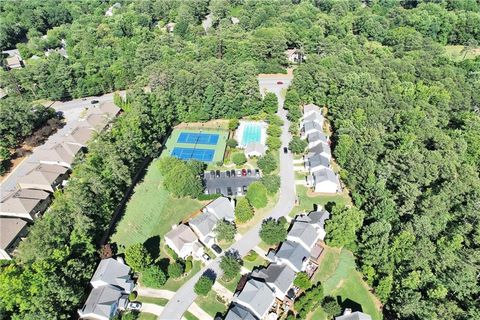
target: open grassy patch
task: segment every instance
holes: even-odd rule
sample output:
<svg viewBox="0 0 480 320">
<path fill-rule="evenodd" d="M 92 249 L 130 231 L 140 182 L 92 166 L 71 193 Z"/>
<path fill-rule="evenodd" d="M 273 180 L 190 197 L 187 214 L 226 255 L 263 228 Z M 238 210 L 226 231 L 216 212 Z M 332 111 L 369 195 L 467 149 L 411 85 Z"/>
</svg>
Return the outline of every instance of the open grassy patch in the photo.
<svg viewBox="0 0 480 320">
<path fill-rule="evenodd" d="M 187 281 L 197 273 L 199 272 L 202 266 L 201 262 L 194 259 L 192 269 L 188 274 L 181 277 L 177 279 L 169 278 L 165 284 L 162 288 L 168 290 L 172 291 L 176 291 Z"/>
<path fill-rule="evenodd" d="M 459 61 L 466 59 L 473 59 L 478 56 L 480 55 L 480 47 L 467 49 L 462 45 L 446 45 L 445 48 L 447 56 L 449 56 L 452 60 Z"/>
<path fill-rule="evenodd" d="M 144 312 L 140 312 L 142 313 L 139 313 L 137 320 L 156 320 L 157 318 L 157 316 L 153 314 Z"/>
<path fill-rule="evenodd" d="M 180 222 L 194 212 L 203 207 L 202 203 L 194 199 L 186 198 L 177 199 L 172 197 L 163 186 L 163 179 L 158 168 L 158 160 L 154 160 L 150 165 L 143 182 L 136 186 L 134 193 L 127 206 L 123 217 L 118 224 L 116 231 L 111 240 L 119 245 L 119 251 L 123 251 L 125 247 L 135 243 L 143 243 L 150 239 L 154 239 L 157 244 L 163 240 L 163 235 L 170 230 L 172 225 Z"/>
<path fill-rule="evenodd" d="M 260 255 L 254 251 L 252 249 L 251 253 L 244 257 L 243 262 L 243 266 L 247 269 L 251 271 L 256 267 L 259 266 L 263 266 L 267 264 L 267 260 L 265 259 Z"/>
<path fill-rule="evenodd" d="M 161 306 L 165 306 L 168 302 L 170 300 L 163 298 L 151 297 L 141 296 L 139 295 L 136 300 L 141 302 L 144 303 L 148 303 L 155 304 Z"/>
<path fill-rule="evenodd" d="M 259 209 L 255 209 L 254 217 L 252 219 L 245 223 L 241 224 L 237 224 L 237 232 L 241 234 L 245 234 L 248 230 L 261 221 L 268 215 L 275 206 L 277 204 L 279 196 L 279 192 L 273 196 L 269 196 L 267 205 L 263 208 Z"/>
<path fill-rule="evenodd" d="M 315 274 L 314 282 L 320 281 L 323 286 L 325 295 L 329 295 L 335 297 L 341 301 L 342 309 L 351 307 L 354 311 L 359 310 L 371 315 L 373 320 L 381 320 L 382 316 L 378 308 L 379 304 L 378 299 L 370 292 L 368 287 L 362 278 L 361 273 L 356 270 L 356 266 L 353 254 L 349 251 L 345 249 L 339 249 L 326 247 L 316 275 Z M 325 319 L 325 313 L 319 308 L 310 315 L 310 319 Z"/>
<path fill-rule="evenodd" d="M 187 320 L 199 320 L 198 318 L 191 313 L 187 311 L 187 312 L 184 313 L 183 317 Z"/>
<path fill-rule="evenodd" d="M 240 272 L 238 275 L 229 281 L 224 280 L 226 279 L 221 278 L 217 281 L 226 288 L 233 293 L 235 292 L 236 288 L 241 277 L 242 276 Z"/>
<path fill-rule="evenodd" d="M 351 202 L 347 192 L 341 194 L 329 195 L 309 195 L 309 188 L 300 185 L 296 187 L 299 204 L 294 208 L 290 214 L 291 217 L 294 217 L 299 214 L 305 212 L 311 212 L 314 208 L 314 204 L 324 205 L 329 202 L 334 202 L 338 204 L 348 204 Z"/>
<path fill-rule="evenodd" d="M 227 310 L 227 306 L 225 302 L 223 302 L 213 289 L 212 289 L 207 296 L 198 296 L 196 300 L 195 301 L 198 305 L 201 308 L 206 312 L 213 317 L 218 313 L 223 313 Z"/>
</svg>

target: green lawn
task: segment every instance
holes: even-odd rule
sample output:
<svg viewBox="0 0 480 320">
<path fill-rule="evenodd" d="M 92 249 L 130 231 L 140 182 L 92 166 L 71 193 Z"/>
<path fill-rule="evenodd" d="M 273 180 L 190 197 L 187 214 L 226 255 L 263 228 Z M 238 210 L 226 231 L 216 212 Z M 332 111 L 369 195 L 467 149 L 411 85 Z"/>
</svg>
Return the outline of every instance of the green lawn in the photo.
<svg viewBox="0 0 480 320">
<path fill-rule="evenodd" d="M 220 301 L 221 298 L 217 296 L 216 292 L 212 289 L 207 296 L 198 296 L 196 300 L 195 301 L 198 305 L 201 308 L 206 312 L 213 317 L 218 313 L 223 313 L 227 310 L 227 306 L 226 303 Z"/>
<path fill-rule="evenodd" d="M 160 306 L 164 306 L 168 303 L 168 299 L 163 298 L 149 297 L 142 296 L 138 296 L 136 300 L 141 302 L 144 303 L 148 303 L 155 304 Z"/>
<path fill-rule="evenodd" d="M 309 196 L 307 192 L 310 189 L 301 185 L 296 187 L 297 193 L 299 200 L 299 205 L 295 207 L 290 214 L 291 217 L 295 217 L 298 214 L 305 212 L 311 212 L 314 208 L 314 204 L 324 205 L 329 202 L 334 202 L 338 204 L 349 204 L 350 202 L 349 196 L 346 192 L 341 194 L 333 195 Z"/>
<path fill-rule="evenodd" d="M 198 318 L 188 311 L 186 312 L 185 312 L 183 316 L 184 316 L 186 320 L 199 320 Z"/>
<path fill-rule="evenodd" d="M 449 56 L 452 60 L 459 61 L 466 59 L 474 59 L 475 57 L 480 55 L 480 48 L 476 48 L 472 50 L 468 50 L 467 52 L 463 51 L 465 46 L 461 45 L 448 45 L 446 46 L 445 47 L 447 56 Z"/>
<path fill-rule="evenodd" d="M 233 293 L 235 292 L 236 288 L 241 277 L 242 276 L 240 272 L 236 277 L 229 281 L 228 282 L 221 278 L 217 281 L 226 288 Z"/>
<path fill-rule="evenodd" d="M 320 281 L 323 285 L 325 295 L 329 295 L 340 299 L 342 303 L 342 309 L 349 307 L 356 310 L 355 304 L 360 305 L 363 312 L 371 315 L 373 320 L 379 320 L 383 318 L 377 306 L 379 304 L 377 299 L 369 290 L 360 273 L 356 269 L 355 261 L 352 253 L 345 249 L 339 249 L 326 247 L 318 270 L 313 282 Z M 310 319 L 326 319 L 326 316 L 321 308 L 319 308 L 310 315 Z"/>
<path fill-rule="evenodd" d="M 196 260 L 194 260 L 192 269 L 187 275 L 177 279 L 169 278 L 163 287 L 161 288 L 172 291 L 176 291 L 187 281 L 197 273 L 199 272 L 202 266 L 201 262 Z"/>
<path fill-rule="evenodd" d="M 143 182 L 136 186 L 134 193 L 127 206 L 123 217 L 117 226 L 116 231 L 111 240 L 119 245 L 119 251 L 122 252 L 125 246 L 140 242 L 143 243 L 149 239 L 148 243 L 152 243 L 158 250 L 159 241 L 163 241 L 163 235 L 170 230 L 172 225 L 180 222 L 194 212 L 202 208 L 203 204 L 196 200 L 188 198 L 175 199 L 164 189 L 163 184 L 162 177 L 158 169 L 158 160 L 154 160 L 149 167 Z"/>
<path fill-rule="evenodd" d="M 157 316 L 153 314 L 149 313 L 147 313 L 143 312 L 139 314 L 137 320 L 156 320 L 157 318 Z"/>
<path fill-rule="evenodd" d="M 244 262 L 243 266 L 247 269 L 251 271 L 252 271 L 254 267 L 265 265 L 267 264 L 267 260 L 266 260 L 261 256 L 258 253 L 254 252 L 254 254 L 252 257 L 256 258 L 252 260 L 251 260 L 246 257 L 244 257 L 243 262 Z"/>
<path fill-rule="evenodd" d="M 249 221 L 245 223 L 237 225 L 237 232 L 241 234 L 245 234 L 249 229 L 264 219 L 268 214 L 274 208 L 278 201 L 279 193 L 278 191 L 278 193 L 274 195 L 269 197 L 268 202 L 266 207 L 259 209 L 255 209 L 254 217 Z"/>
</svg>

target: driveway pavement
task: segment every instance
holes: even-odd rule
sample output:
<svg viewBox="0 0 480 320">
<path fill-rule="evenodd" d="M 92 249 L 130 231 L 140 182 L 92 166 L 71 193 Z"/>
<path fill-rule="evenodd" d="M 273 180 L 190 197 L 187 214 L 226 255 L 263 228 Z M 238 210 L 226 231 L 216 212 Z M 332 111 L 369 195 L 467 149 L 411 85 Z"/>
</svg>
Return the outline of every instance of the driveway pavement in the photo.
<svg viewBox="0 0 480 320">
<path fill-rule="evenodd" d="M 204 267 L 178 290 L 174 296 L 165 307 L 159 319 L 166 320 L 178 320 L 196 299 L 196 295 L 193 289 L 195 284 L 198 280 L 207 270 L 216 274 L 219 279 L 221 276 L 222 272 L 219 266 L 221 256 L 219 256 Z M 283 216 L 288 216 L 294 206 L 296 197 L 295 188 L 295 180 L 293 166 L 293 158 L 291 153 L 285 154 L 280 151 L 280 171 L 281 183 L 279 200 L 277 204 L 266 218 L 272 218 L 276 219 Z M 281 138 L 282 146 L 281 151 L 284 146 L 287 146 L 292 137 L 288 131 L 290 123 L 286 118 L 286 112 L 283 108 L 284 97 L 281 95 L 282 90 L 287 88 L 291 81 L 291 75 L 277 75 L 264 80 L 259 78 L 259 83 L 261 90 L 266 90 L 274 92 L 278 96 L 279 105 L 278 114 L 284 122 Z M 231 250 L 237 252 L 243 257 L 252 249 L 260 243 L 259 233 L 262 222 L 260 222 L 240 238 L 227 251 Z M 276 86 L 278 81 L 284 82 L 281 86 Z"/>
<path fill-rule="evenodd" d="M 78 121 L 83 115 L 86 108 L 87 107 L 91 106 L 91 100 L 98 100 L 99 102 L 109 101 L 113 101 L 113 93 L 109 93 L 98 97 L 90 97 L 63 102 L 56 101 L 56 102 L 46 104 L 46 106 L 50 106 L 58 112 L 62 113 L 65 119 L 65 126 L 49 137 L 45 142 L 45 143 L 33 149 L 32 154 L 26 158 L 4 179 L 0 185 L 0 192 L 1 198 L 15 189 L 18 179 L 26 174 L 31 170 L 33 165 L 38 161 L 35 155 L 35 151 L 45 145 L 51 144 L 54 141 L 58 141 L 58 137 L 63 136 L 71 131 L 76 126 Z M 120 91 L 119 94 L 123 97 L 125 97 L 126 91 Z"/>
</svg>

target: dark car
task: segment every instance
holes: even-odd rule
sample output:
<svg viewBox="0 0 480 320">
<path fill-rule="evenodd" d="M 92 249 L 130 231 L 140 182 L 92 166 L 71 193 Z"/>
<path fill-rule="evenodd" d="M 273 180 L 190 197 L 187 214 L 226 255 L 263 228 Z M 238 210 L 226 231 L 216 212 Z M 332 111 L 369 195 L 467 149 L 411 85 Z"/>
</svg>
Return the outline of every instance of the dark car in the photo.
<svg viewBox="0 0 480 320">
<path fill-rule="evenodd" d="M 232 169 L 231 172 L 231 176 L 234 177 L 236 176 L 236 173 L 234 169 Z"/>
<path fill-rule="evenodd" d="M 242 169 L 241 174 L 243 175 L 241 176 L 246 176 L 247 174 L 247 170 L 246 169 Z"/>
<path fill-rule="evenodd" d="M 210 176 L 211 178 L 215 178 L 215 171 L 213 170 L 210 171 Z"/>
<path fill-rule="evenodd" d="M 216 170 L 216 177 L 219 178 L 220 176 L 220 170 Z"/>
<path fill-rule="evenodd" d="M 97 100 L 91 100 L 91 104 L 96 104 L 100 102 Z"/>
<path fill-rule="evenodd" d="M 252 170 L 250 169 L 247 170 L 247 175 L 250 176 L 252 175 Z"/>
<path fill-rule="evenodd" d="M 227 190 L 227 194 L 228 196 L 232 196 L 233 194 L 231 187 L 228 187 Z"/>
<path fill-rule="evenodd" d="M 243 189 L 243 193 L 246 194 L 247 190 L 247 186 L 243 186 L 242 189 Z"/>
<path fill-rule="evenodd" d="M 284 154 L 287 154 L 288 153 L 288 149 L 289 148 L 285 147 L 283 149 Z"/>
<path fill-rule="evenodd" d="M 280 85 L 284 84 L 282 81 L 277 81 L 277 85 Z"/>
<path fill-rule="evenodd" d="M 218 254 L 221 254 L 222 253 L 222 249 L 218 246 L 219 245 L 213 244 L 211 248 Z"/>
<path fill-rule="evenodd" d="M 259 169 L 255 169 L 255 176 L 259 177 L 260 175 L 260 173 Z"/>
<path fill-rule="evenodd" d="M 231 176 L 230 171 L 227 170 L 225 173 L 226 173 L 226 177 L 230 177 Z"/>
</svg>

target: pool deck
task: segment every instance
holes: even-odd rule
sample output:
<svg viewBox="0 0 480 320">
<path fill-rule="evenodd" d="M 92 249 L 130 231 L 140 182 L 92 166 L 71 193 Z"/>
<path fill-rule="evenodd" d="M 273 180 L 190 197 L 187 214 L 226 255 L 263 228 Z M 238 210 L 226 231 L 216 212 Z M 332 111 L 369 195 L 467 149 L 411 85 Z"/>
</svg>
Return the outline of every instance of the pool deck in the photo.
<svg viewBox="0 0 480 320">
<path fill-rule="evenodd" d="M 162 153 L 161 157 L 167 156 L 171 156 L 172 151 L 175 147 L 182 148 L 192 148 L 199 149 L 216 150 L 212 161 L 206 163 L 216 163 L 222 161 L 224 157 L 226 146 L 226 142 L 228 138 L 228 131 L 219 130 L 203 129 L 198 129 L 191 128 L 187 129 L 174 129 L 171 134 L 165 145 L 165 148 Z M 179 136 L 181 132 L 196 133 L 219 134 L 218 144 L 213 145 L 203 144 L 185 143 L 181 143 L 177 142 Z"/>
</svg>

